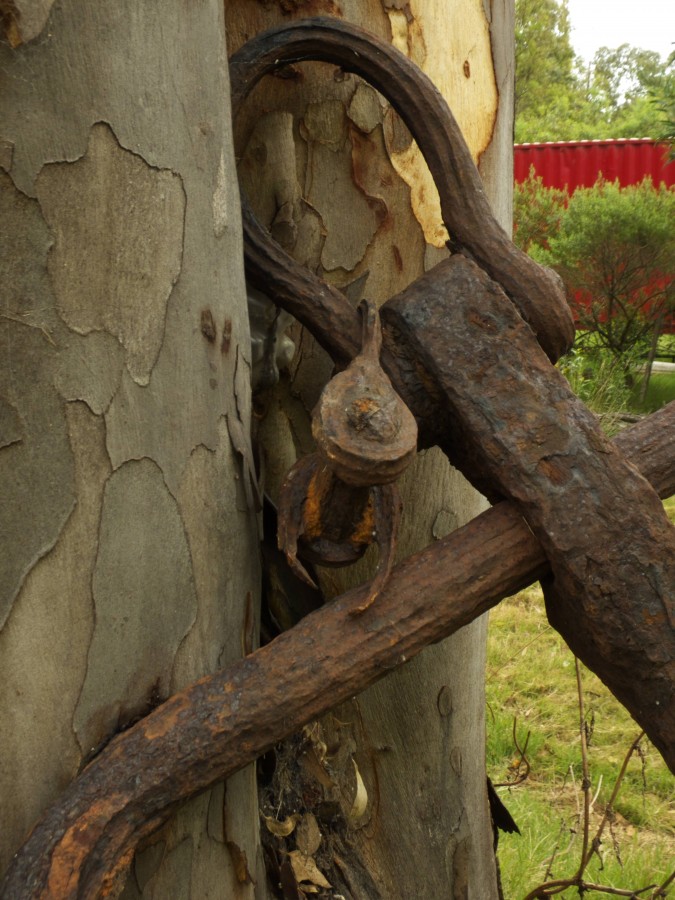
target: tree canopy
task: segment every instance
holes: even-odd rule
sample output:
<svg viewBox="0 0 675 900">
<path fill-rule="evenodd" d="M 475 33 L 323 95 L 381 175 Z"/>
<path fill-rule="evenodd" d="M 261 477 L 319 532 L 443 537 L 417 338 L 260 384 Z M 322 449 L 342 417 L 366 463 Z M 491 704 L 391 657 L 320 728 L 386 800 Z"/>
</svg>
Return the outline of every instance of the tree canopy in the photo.
<svg viewBox="0 0 675 900">
<path fill-rule="evenodd" d="M 672 130 L 672 99 L 675 94 L 675 59 L 662 60 L 658 53 L 624 44 L 616 48 L 600 47 L 589 64 L 575 55 L 571 41 L 572 25 L 566 0 L 516 0 L 516 51 L 515 138 L 516 142 L 641 137 L 665 138 Z"/>
</svg>

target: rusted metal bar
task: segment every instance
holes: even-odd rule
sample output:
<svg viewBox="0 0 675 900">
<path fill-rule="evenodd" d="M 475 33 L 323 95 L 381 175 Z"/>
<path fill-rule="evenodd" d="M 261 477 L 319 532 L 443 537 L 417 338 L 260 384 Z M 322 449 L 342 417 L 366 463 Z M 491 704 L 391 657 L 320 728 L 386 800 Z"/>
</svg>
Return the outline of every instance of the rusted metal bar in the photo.
<svg viewBox="0 0 675 900">
<path fill-rule="evenodd" d="M 82 773 L 43 818 L 14 859 L 0 891 L 3 900 L 69 900 L 116 895 L 138 841 L 163 823 L 176 805 L 240 769 L 285 736 L 371 684 L 428 646 L 456 631 L 512 593 L 549 572 L 545 554 L 513 504 L 501 503 L 459 530 L 401 563 L 375 604 L 357 619 L 349 614 L 365 600 L 368 586 L 353 590 L 310 616 L 263 648 L 225 670 L 201 680 L 175 696 L 129 730 L 116 737 Z M 664 449 L 675 440 L 675 403 L 614 440 L 617 447 L 630 453 L 642 472 L 667 494 L 675 490 L 675 460 Z M 665 758 L 675 772 L 675 746 L 671 742 Z"/>
<path fill-rule="evenodd" d="M 397 49 L 354 25 L 335 18 L 315 18 L 300 21 L 259 34 L 237 51 L 230 60 L 232 108 L 235 117 L 246 97 L 263 76 L 289 63 L 313 60 L 329 62 L 362 76 L 380 91 L 401 116 L 421 150 L 439 190 L 443 219 L 449 231 L 452 248 L 466 253 L 500 284 L 534 331 L 550 358 L 556 360 L 572 345 L 575 328 L 559 277 L 518 250 L 493 216 L 480 177 L 462 135 L 445 100 L 425 74 Z M 263 230 L 256 224 L 244 197 L 243 202 L 247 271 L 255 286 L 275 297 L 279 303 L 306 325 L 305 316 L 311 315 L 313 333 L 335 356 L 348 358 L 359 345 L 340 294 L 307 271 L 299 275 L 291 259 L 277 246 L 272 247 Z"/>
<path fill-rule="evenodd" d="M 426 383 L 433 382 L 453 425 L 440 438 L 441 446 L 475 484 L 483 484 L 515 502 L 544 548 L 553 575 L 544 584 L 549 619 L 581 660 L 605 682 L 650 736 L 664 756 L 675 751 L 675 533 L 655 492 L 602 433 L 598 420 L 572 392 L 566 380 L 548 361 L 529 329 L 498 286 L 474 263 L 456 254 L 381 307 L 383 326 L 393 329 L 397 352 L 417 361 Z"/>
</svg>

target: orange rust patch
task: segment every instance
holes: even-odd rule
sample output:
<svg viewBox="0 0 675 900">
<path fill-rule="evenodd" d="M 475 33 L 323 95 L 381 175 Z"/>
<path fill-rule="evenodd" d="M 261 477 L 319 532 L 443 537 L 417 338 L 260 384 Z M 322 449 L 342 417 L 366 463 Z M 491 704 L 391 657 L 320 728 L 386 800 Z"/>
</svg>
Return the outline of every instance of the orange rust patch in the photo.
<svg viewBox="0 0 675 900">
<path fill-rule="evenodd" d="M 143 733 L 148 741 L 152 741 L 164 736 L 178 725 L 180 715 L 185 709 L 189 709 L 190 705 L 189 701 L 185 697 L 177 696 L 171 700 L 170 705 L 166 705 L 162 707 L 161 714 L 150 715 L 147 719 L 143 721 Z"/>
<path fill-rule="evenodd" d="M 80 873 L 85 861 L 104 829 L 115 813 L 125 806 L 128 798 L 121 794 L 114 794 L 94 802 L 78 820 L 67 829 L 52 853 L 48 883 L 48 892 L 45 896 L 60 897 L 74 896 L 80 879 Z"/>
<path fill-rule="evenodd" d="M 374 510 L 372 495 L 371 495 L 365 508 L 364 513 L 361 519 L 357 524 L 350 538 L 351 543 L 355 545 L 360 545 L 372 543 L 375 531 Z"/>
<path fill-rule="evenodd" d="M 303 527 L 302 531 L 307 539 L 312 540 L 321 536 L 322 532 L 322 522 L 321 501 L 322 497 L 321 486 L 316 473 L 312 477 L 307 489 L 307 494 L 303 509 Z"/>
<path fill-rule="evenodd" d="M 129 868 L 132 862 L 135 850 L 134 845 L 125 850 L 122 854 L 115 862 L 113 868 L 104 877 L 102 881 L 100 893 L 100 897 L 117 897 L 123 888 Z"/>
</svg>

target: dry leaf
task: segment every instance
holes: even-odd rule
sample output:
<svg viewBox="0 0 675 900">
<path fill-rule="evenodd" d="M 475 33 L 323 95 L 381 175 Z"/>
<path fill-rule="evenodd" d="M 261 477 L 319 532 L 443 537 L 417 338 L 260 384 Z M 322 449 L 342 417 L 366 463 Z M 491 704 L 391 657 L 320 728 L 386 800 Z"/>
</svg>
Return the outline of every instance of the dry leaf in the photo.
<svg viewBox="0 0 675 900">
<path fill-rule="evenodd" d="M 289 855 L 293 872 L 298 882 L 308 882 L 326 888 L 331 888 L 330 884 L 318 868 L 312 857 L 295 850 L 290 853 Z"/>
<path fill-rule="evenodd" d="M 356 824 L 365 814 L 368 802 L 368 794 L 366 788 L 355 760 L 352 758 L 355 772 L 356 786 L 356 790 L 349 817 L 351 824 Z"/>
<path fill-rule="evenodd" d="M 321 842 L 321 832 L 315 817 L 310 811 L 302 817 L 297 827 L 296 836 L 296 848 L 308 856 L 312 856 L 317 850 Z"/>
<path fill-rule="evenodd" d="M 306 894 L 315 894 L 319 893 L 319 888 L 314 885 L 307 884 L 303 884 L 299 886 L 301 891 Z"/>
<path fill-rule="evenodd" d="M 265 823 L 268 830 L 277 837 L 287 837 L 293 832 L 300 817 L 298 814 L 294 814 L 281 821 L 281 822 L 272 817 L 264 816 Z"/>
<path fill-rule="evenodd" d="M 303 727 L 303 734 L 307 740 L 308 739 L 315 750 L 318 758 L 321 763 L 323 763 L 327 756 L 327 746 L 320 736 L 321 732 L 317 722 L 311 724 Z"/>
</svg>

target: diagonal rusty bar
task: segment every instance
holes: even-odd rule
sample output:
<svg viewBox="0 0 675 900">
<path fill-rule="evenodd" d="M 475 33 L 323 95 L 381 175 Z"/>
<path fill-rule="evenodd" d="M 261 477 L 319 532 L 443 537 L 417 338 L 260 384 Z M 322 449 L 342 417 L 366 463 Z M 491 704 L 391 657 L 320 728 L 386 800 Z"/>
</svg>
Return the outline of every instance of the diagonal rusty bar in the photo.
<svg viewBox="0 0 675 900">
<path fill-rule="evenodd" d="M 138 841 L 162 824 L 176 805 L 240 769 L 278 741 L 348 697 L 359 692 L 428 646 L 451 634 L 523 586 L 547 575 L 548 565 L 540 545 L 511 503 L 501 503 L 459 530 L 403 562 L 373 607 L 357 619 L 349 614 L 365 598 L 368 586 L 349 592 L 310 616 L 263 648 L 226 669 L 189 686 L 109 744 L 47 812 L 14 859 L 0 891 L 3 900 L 67 900 L 112 895 L 123 879 Z M 675 492 L 675 462 L 671 450 L 675 436 L 675 402 L 614 440 L 619 451 L 629 456 L 664 497 Z M 675 746 L 665 758 L 675 772 Z"/>
</svg>

